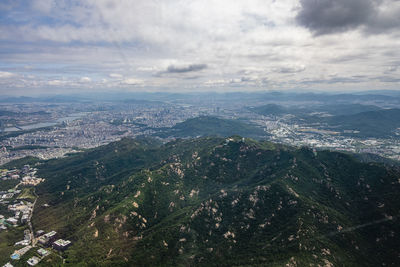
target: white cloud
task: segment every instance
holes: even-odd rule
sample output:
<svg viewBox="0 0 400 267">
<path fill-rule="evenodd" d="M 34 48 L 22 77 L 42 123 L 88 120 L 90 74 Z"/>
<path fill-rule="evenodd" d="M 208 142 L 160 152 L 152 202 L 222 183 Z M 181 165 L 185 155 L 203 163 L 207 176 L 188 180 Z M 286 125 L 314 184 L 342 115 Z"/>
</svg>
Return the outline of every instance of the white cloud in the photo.
<svg viewBox="0 0 400 267">
<path fill-rule="evenodd" d="M 111 73 L 110 75 L 109 73 L 109 77 L 114 78 L 122 78 L 123 76 L 123 75 L 115 73 Z"/>
<path fill-rule="evenodd" d="M 155 67 L 148 67 L 142 66 L 140 67 L 139 67 L 135 70 L 142 72 L 156 72 L 160 71 L 160 69 Z"/>
<path fill-rule="evenodd" d="M 80 80 L 80 82 L 87 83 L 92 81 L 90 77 L 82 77 Z"/>
<path fill-rule="evenodd" d="M 118 1 L 100 0 L 64 1 L 38 0 L 32 2 L 27 8 L 19 10 L 21 21 L 0 25 L 0 58 L 0 62 L 28 65 L 33 67 L 14 71 L 35 76 L 36 86 L 47 85 L 94 87 L 98 85 L 114 88 L 130 85 L 169 88 L 241 86 L 245 88 L 254 87 L 265 89 L 274 86 L 279 89 L 296 86 L 309 80 L 308 88 L 317 88 L 325 82 L 334 89 L 330 75 L 337 72 L 338 77 L 365 76 L 367 80 L 390 71 L 392 76 L 398 75 L 398 71 L 387 66 L 399 66 L 398 38 L 399 30 L 379 35 L 379 43 L 374 36 L 358 30 L 316 37 L 306 28 L 296 24 L 296 17 L 300 7 L 299 0 L 195 0 L 191 1 L 125 0 Z M 11 84 L 24 84 L 14 76 L 8 76 Z M 0 78 L 7 76 L 11 68 L 4 68 Z M 378 80 L 368 86 L 382 88 Z M 82 77 L 82 73 L 96 79 L 92 80 L 88 77 Z M 384 0 L 381 7 L 387 6 Z M 60 79 L 65 76 L 73 78 Z"/>
<path fill-rule="evenodd" d="M 64 85 L 68 82 L 61 80 L 51 80 L 47 82 L 48 85 L 53 86 L 59 86 Z"/>
<path fill-rule="evenodd" d="M 128 79 L 124 79 L 122 82 L 123 84 L 130 85 L 143 85 L 144 83 L 144 81 L 139 79 L 133 78 L 126 78 Z"/>
<path fill-rule="evenodd" d="M 13 73 L 8 72 L 0 71 L 0 79 L 3 78 L 9 78 L 15 76 L 15 74 Z"/>
</svg>

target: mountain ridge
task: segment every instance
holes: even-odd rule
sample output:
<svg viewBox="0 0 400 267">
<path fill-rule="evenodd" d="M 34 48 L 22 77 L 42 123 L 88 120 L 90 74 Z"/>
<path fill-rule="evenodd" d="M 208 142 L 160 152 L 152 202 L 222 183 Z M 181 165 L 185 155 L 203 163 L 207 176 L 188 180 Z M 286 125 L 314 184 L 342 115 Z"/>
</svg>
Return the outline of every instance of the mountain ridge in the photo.
<svg viewBox="0 0 400 267">
<path fill-rule="evenodd" d="M 227 138 L 206 137 L 195 139 L 176 140 L 163 145 L 152 139 L 127 139 L 62 159 L 47 161 L 38 166 L 40 176 L 46 178 L 46 182 L 38 186 L 38 209 L 34 211 L 33 222 L 35 228 L 54 229 L 74 243 L 63 255 L 67 265 L 201 266 L 268 266 L 326 264 L 353 266 L 374 266 L 383 262 L 390 266 L 399 264 L 395 247 L 400 230 L 397 221 L 400 200 L 396 193 L 400 189 L 398 178 L 400 173 L 397 169 L 374 163 L 361 163 L 352 156 L 336 152 L 317 151 L 304 147 L 299 149 L 264 141 L 260 142 L 238 136 Z M 87 168 L 87 173 L 82 174 L 81 169 L 75 166 L 78 161 Z M 119 163 L 124 157 L 126 162 Z"/>
</svg>

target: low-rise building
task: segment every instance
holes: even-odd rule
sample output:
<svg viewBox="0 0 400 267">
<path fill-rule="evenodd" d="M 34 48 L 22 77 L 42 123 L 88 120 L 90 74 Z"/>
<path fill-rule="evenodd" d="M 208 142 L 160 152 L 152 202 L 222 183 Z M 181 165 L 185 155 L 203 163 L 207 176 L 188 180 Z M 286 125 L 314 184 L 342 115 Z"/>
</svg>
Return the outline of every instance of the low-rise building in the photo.
<svg viewBox="0 0 400 267">
<path fill-rule="evenodd" d="M 24 240 L 29 240 L 30 242 L 31 238 L 31 234 L 29 230 L 27 229 L 25 230 L 24 231 Z"/>
<path fill-rule="evenodd" d="M 37 241 L 42 245 L 46 246 L 47 245 L 49 244 L 49 239 L 47 238 L 43 235 L 39 237 Z"/>
<path fill-rule="evenodd" d="M 51 245 L 51 244 L 56 238 L 57 232 L 53 231 L 50 232 L 45 234 L 40 235 L 38 238 L 38 242 L 43 245 L 47 246 Z"/>
<path fill-rule="evenodd" d="M 27 246 L 31 243 L 30 242 L 29 240 L 21 240 L 23 241 L 19 241 L 14 244 L 14 246 L 18 246 L 19 245 L 23 246 Z"/>
<path fill-rule="evenodd" d="M 67 240 L 59 239 L 53 243 L 53 248 L 57 250 L 62 251 L 66 249 L 71 245 L 71 241 Z"/>
<path fill-rule="evenodd" d="M 11 179 L 18 179 L 21 177 L 17 174 L 13 174 L 15 175 L 11 175 Z"/>
<path fill-rule="evenodd" d="M 42 248 L 41 248 L 37 250 L 38 254 L 42 256 L 43 257 L 44 257 L 50 254 L 51 252 Z"/>
<path fill-rule="evenodd" d="M 36 235 L 37 237 L 42 236 L 45 232 L 42 230 L 38 230 L 37 232 L 36 230 Z"/>
<path fill-rule="evenodd" d="M 28 173 L 30 170 L 30 166 L 28 165 L 24 165 L 22 169 L 23 174 L 24 173 Z"/>
<path fill-rule="evenodd" d="M 56 231 L 52 231 L 50 232 L 45 234 L 44 237 L 48 239 L 50 243 L 51 242 L 54 241 L 56 238 L 57 233 Z"/>
<path fill-rule="evenodd" d="M 7 219 L 6 222 L 13 225 L 17 225 L 18 221 L 18 220 L 13 217 L 11 217 Z"/>
<path fill-rule="evenodd" d="M 21 223 L 23 224 L 27 222 L 28 222 L 29 218 L 29 215 L 25 214 L 21 217 Z"/>
<path fill-rule="evenodd" d="M 28 265 L 33 266 L 34 266 L 40 262 L 40 259 L 38 257 L 34 256 L 30 258 L 27 260 Z"/>
<path fill-rule="evenodd" d="M 14 251 L 14 252 L 11 256 L 10 255 L 11 259 L 15 260 L 19 260 L 21 256 L 22 256 L 29 251 L 32 247 L 33 246 L 28 245 L 18 250 Z"/>
<path fill-rule="evenodd" d="M 3 194 L 2 197 L 4 199 L 9 199 L 13 197 L 14 195 L 14 193 L 5 193 L 7 194 Z"/>
</svg>

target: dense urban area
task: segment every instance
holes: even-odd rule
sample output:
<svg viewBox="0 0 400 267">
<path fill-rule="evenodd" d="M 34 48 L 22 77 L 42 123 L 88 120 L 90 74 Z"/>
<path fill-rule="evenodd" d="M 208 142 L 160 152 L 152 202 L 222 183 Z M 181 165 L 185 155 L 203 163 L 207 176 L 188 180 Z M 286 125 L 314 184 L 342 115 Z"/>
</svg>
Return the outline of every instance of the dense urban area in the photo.
<svg viewBox="0 0 400 267">
<path fill-rule="evenodd" d="M 318 148 L 353 152 L 358 153 L 370 153 L 396 160 L 400 159 L 400 145 L 399 140 L 400 128 L 395 129 L 391 135 L 375 136 L 359 135 L 357 130 L 350 127 L 338 129 L 326 129 L 326 123 L 315 121 L 315 117 L 322 118 L 333 116 L 329 111 L 322 110 L 318 112 L 308 111 L 312 115 L 312 119 L 299 117 L 298 110 L 289 109 L 285 112 L 258 112 L 253 107 L 265 103 L 257 100 L 239 101 L 224 100 L 206 101 L 189 99 L 171 103 L 167 101 L 144 101 L 138 100 L 119 102 L 93 101 L 85 103 L 80 102 L 60 103 L 33 102 L 16 104 L 4 102 L 0 103 L 0 165 L 19 158 L 30 156 L 46 159 L 61 157 L 66 154 L 76 152 L 106 144 L 128 136 L 133 137 L 147 135 L 160 136 L 159 133 L 175 125 L 191 118 L 202 116 L 214 116 L 219 118 L 239 120 L 246 123 L 256 125 L 266 133 L 261 139 L 297 146 L 305 145 Z M 385 109 L 396 107 L 396 105 L 378 102 L 368 101 L 367 103 Z M 298 103 L 286 102 L 282 105 L 310 105 L 310 100 Z M 174 135 L 164 136 L 160 137 L 165 141 L 173 139 Z"/>
</svg>

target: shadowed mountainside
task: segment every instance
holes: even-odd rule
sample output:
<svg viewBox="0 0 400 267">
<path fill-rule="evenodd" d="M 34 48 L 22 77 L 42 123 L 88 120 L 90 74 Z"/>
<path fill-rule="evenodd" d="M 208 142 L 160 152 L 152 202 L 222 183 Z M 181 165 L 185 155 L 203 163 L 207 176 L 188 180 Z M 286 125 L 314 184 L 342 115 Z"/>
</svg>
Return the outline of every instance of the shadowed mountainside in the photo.
<svg viewBox="0 0 400 267">
<path fill-rule="evenodd" d="M 397 222 L 400 203 L 398 192 L 400 187 L 398 170 L 374 163 L 361 163 L 351 156 L 345 154 L 325 151 L 315 152 L 306 148 L 297 149 L 267 142 L 260 142 L 235 136 L 230 138 L 206 138 L 179 140 L 162 145 L 151 139 L 127 139 L 61 159 L 47 161 L 38 166 L 40 176 L 46 178 L 46 182 L 36 187 L 39 197 L 33 217 L 34 229 L 55 230 L 63 237 L 73 241 L 73 245 L 64 254 L 66 265 L 78 265 L 191 266 L 233 266 L 256 265 L 281 266 L 287 264 L 303 266 L 313 264 L 343 266 L 376 266 L 384 263 L 388 266 L 400 265 L 398 248 L 400 228 Z"/>
</svg>

